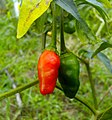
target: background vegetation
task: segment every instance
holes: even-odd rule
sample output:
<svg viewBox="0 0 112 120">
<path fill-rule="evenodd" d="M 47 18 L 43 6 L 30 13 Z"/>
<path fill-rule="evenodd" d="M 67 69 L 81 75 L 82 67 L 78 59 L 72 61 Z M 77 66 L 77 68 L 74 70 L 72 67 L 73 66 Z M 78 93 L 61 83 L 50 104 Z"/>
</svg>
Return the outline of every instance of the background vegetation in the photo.
<svg viewBox="0 0 112 120">
<path fill-rule="evenodd" d="M 10 90 L 16 86 L 19 86 L 37 79 L 37 66 L 38 58 L 41 53 L 41 36 L 36 32 L 36 28 L 33 25 L 26 35 L 20 39 L 16 39 L 17 29 L 17 25 L 18 19 L 15 14 L 13 3 L 9 0 L 4 1 L 6 2 L 1 1 L 0 4 L 0 94 Z M 73 99 L 69 99 L 63 95 L 63 93 L 56 89 L 52 95 L 42 96 L 39 91 L 38 84 L 24 91 L 17 95 L 13 95 L 12 97 L 0 101 L 0 120 L 59 120 L 90 120 L 91 116 L 91 111 L 79 102 Z M 94 33 L 99 39 L 90 44 L 90 41 L 83 37 L 83 39 L 76 31 L 73 35 L 65 34 L 66 40 L 66 46 L 73 52 L 78 55 L 81 55 L 89 59 L 92 74 L 92 78 L 95 83 L 96 90 L 99 109 L 104 110 L 107 106 L 111 106 L 112 100 L 112 74 L 98 58 L 97 56 L 92 59 L 88 58 L 87 55 L 88 55 L 86 51 L 94 52 L 101 44 L 103 41 L 107 42 L 112 43 L 112 9 L 107 7 L 107 10 L 109 17 L 108 19 L 107 17 L 108 31 L 107 31 L 104 21 L 98 11 L 96 11 L 93 7 L 89 6 L 82 6 L 78 8 L 78 9 L 82 17 L 88 24 Z M 79 95 L 86 99 L 92 104 L 92 98 L 90 86 L 88 79 L 87 71 L 85 65 L 81 62 L 80 77 L 80 84 L 81 82 L 80 88 L 78 92 Z M 112 56 L 112 51 L 110 47 L 101 52 L 103 53 L 111 60 L 109 61 L 111 64 Z M 47 36 L 47 45 L 51 38 L 50 36 Z M 80 51 L 85 51 L 84 53 Z"/>
</svg>

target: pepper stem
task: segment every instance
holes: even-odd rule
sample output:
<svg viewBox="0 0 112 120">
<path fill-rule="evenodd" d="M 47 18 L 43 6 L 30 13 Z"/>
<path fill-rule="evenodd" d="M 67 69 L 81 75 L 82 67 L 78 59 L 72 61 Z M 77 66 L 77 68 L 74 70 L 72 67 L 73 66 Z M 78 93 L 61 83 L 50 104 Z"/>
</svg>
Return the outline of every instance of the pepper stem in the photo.
<svg viewBox="0 0 112 120">
<path fill-rule="evenodd" d="M 56 49 L 56 40 L 57 28 L 56 29 L 57 24 L 56 17 L 56 6 L 55 2 L 51 2 L 53 3 L 51 4 L 53 17 L 52 24 L 52 38 L 50 46 Z"/>
<path fill-rule="evenodd" d="M 47 32 L 46 32 L 42 34 L 42 52 L 45 48 L 46 42 L 46 36 Z"/>
<path fill-rule="evenodd" d="M 64 38 L 64 29 L 63 20 L 64 22 L 63 17 L 63 9 L 61 9 L 60 16 L 60 35 L 61 45 L 61 49 L 60 47 L 61 51 L 61 55 L 62 54 L 66 52 L 66 50 Z"/>
<path fill-rule="evenodd" d="M 94 115 L 95 116 L 97 116 L 99 113 L 100 112 L 96 110 L 92 105 L 87 102 L 89 101 L 87 101 L 78 95 L 77 95 L 73 98 L 75 99 L 87 107 Z M 62 91 L 64 91 L 58 86 L 56 86 L 56 88 Z"/>
<path fill-rule="evenodd" d="M 82 98 L 77 95 L 76 94 L 75 99 L 80 102 L 88 108 L 89 108 L 89 109 L 96 117 L 97 113 L 96 109 L 94 109 L 94 107 L 89 104 L 86 100 Z"/>
</svg>

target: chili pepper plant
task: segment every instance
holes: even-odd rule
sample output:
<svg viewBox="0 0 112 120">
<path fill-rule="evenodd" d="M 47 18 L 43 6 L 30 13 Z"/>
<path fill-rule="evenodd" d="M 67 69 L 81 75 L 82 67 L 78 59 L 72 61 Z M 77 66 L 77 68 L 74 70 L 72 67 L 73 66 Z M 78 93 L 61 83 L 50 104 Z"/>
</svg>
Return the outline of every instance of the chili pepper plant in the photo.
<svg viewBox="0 0 112 120">
<path fill-rule="evenodd" d="M 96 120 L 112 120 L 112 110 L 111 112 L 112 107 L 107 106 L 106 110 L 104 109 L 100 109 L 97 92 L 95 81 L 93 80 L 91 68 L 91 62 L 95 56 L 99 58 L 109 70 L 112 73 L 112 69 L 111 64 L 107 56 L 101 52 L 105 49 L 112 46 L 108 41 L 103 40 L 101 36 L 99 36 L 99 32 L 100 32 L 102 28 L 99 28 L 96 34 L 95 33 L 96 28 L 91 29 L 91 24 L 86 22 L 83 18 L 85 17 L 89 19 L 91 23 L 91 18 L 88 18 L 88 14 L 84 12 L 93 8 L 93 12 L 98 12 L 102 21 L 104 21 L 105 27 L 108 31 L 108 19 L 109 19 L 107 10 L 111 9 L 112 6 L 108 0 L 102 1 L 104 0 L 45 0 L 35 1 L 25 0 L 27 1 L 22 0 L 20 8 L 20 13 L 18 21 L 17 32 L 17 37 L 18 39 L 24 36 L 27 32 L 32 24 L 35 22 L 34 27 L 41 36 L 42 49 L 41 54 L 38 60 L 37 69 L 37 79 L 31 82 L 4 93 L 0 95 L 0 100 L 2 100 L 13 95 L 31 87 L 37 84 L 39 84 L 38 86 L 41 94 L 44 96 L 49 95 L 53 96 L 53 92 L 54 92 L 56 88 L 64 94 L 62 95 L 66 97 L 71 100 L 74 99 L 78 101 L 90 110 L 91 118 L 87 119 Z M 93 100 L 89 101 L 81 94 L 81 90 L 83 87 L 81 76 L 81 71 L 83 64 L 87 71 L 92 99 Z M 67 45 L 68 41 L 66 35 L 71 36 L 79 42 L 80 44 L 76 43 L 72 49 Z M 95 51 L 91 48 L 97 43 L 101 43 L 99 47 Z M 48 46 L 46 43 L 46 40 L 49 35 L 51 39 Z M 81 44 L 83 40 L 86 45 L 85 46 Z M 89 48 L 85 48 L 88 44 Z M 102 36 L 106 34 L 104 32 Z"/>
</svg>

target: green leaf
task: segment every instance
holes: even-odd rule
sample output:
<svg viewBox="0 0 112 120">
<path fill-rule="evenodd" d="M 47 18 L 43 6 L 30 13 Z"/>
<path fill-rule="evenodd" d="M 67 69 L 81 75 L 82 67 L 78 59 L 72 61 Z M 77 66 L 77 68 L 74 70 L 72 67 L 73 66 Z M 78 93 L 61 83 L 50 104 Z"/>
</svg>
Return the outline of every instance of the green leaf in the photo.
<svg viewBox="0 0 112 120">
<path fill-rule="evenodd" d="M 99 2 L 95 0 L 86 0 L 87 3 L 91 5 L 98 10 L 100 14 L 104 20 L 106 24 L 107 27 L 106 16 L 108 17 L 108 14 L 104 7 L 103 7 L 102 3 Z"/>
<path fill-rule="evenodd" d="M 102 3 L 97 1 L 98 0 L 81 0 L 81 4 L 88 4 L 94 7 L 100 14 L 104 20 L 106 25 L 106 29 L 107 27 L 108 28 L 108 23 L 107 25 L 106 16 L 108 19 L 108 14 Z M 107 30 L 108 30 L 108 29 L 107 29 Z"/>
<path fill-rule="evenodd" d="M 107 48 L 112 47 L 112 44 L 111 44 L 107 42 L 103 42 L 100 46 L 101 47 L 98 47 L 94 53 L 93 52 L 92 58 L 96 55 L 103 50 Z"/>
<path fill-rule="evenodd" d="M 75 20 L 81 21 L 81 19 L 76 7 L 73 1 L 74 0 L 55 0 L 58 5 L 72 15 L 77 19 Z"/>
<path fill-rule="evenodd" d="M 112 6 L 108 0 L 97 0 L 103 3 L 107 8 L 112 8 Z"/>
<path fill-rule="evenodd" d="M 105 13 L 106 16 L 107 14 L 107 12 L 103 6 L 102 3 L 99 2 L 95 0 L 86 0 L 86 2 L 87 2 L 93 6 L 97 9 L 100 10 Z"/>
<path fill-rule="evenodd" d="M 108 57 L 104 54 L 100 52 L 100 53 L 97 54 L 97 56 L 102 62 L 111 73 L 112 73 L 112 66 L 110 61 Z"/>
<path fill-rule="evenodd" d="M 74 0 L 55 0 L 56 3 L 62 8 L 73 16 L 74 16 L 74 18 L 79 22 L 79 26 L 82 30 L 83 28 L 83 31 L 88 39 L 93 40 L 95 40 L 96 39 L 94 35 L 92 34 L 91 30 L 86 23 L 80 16 L 80 14 L 79 14 L 76 6 L 73 1 Z"/>
<path fill-rule="evenodd" d="M 99 115 L 97 120 L 112 120 L 112 107 L 109 108 L 105 111 L 103 113 L 99 118 Z"/>
<path fill-rule="evenodd" d="M 17 32 L 17 38 L 21 38 L 28 30 L 32 23 L 38 18 L 47 10 L 50 5 L 50 2 L 51 4 L 52 0 L 23 0 L 22 5 L 20 9 L 20 14 L 18 23 Z"/>
</svg>

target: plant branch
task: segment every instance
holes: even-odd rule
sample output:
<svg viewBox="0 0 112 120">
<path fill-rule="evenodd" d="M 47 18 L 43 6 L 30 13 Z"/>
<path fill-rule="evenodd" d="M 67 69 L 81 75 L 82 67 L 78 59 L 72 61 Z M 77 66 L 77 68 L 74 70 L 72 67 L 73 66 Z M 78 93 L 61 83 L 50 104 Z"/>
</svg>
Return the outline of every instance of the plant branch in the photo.
<svg viewBox="0 0 112 120">
<path fill-rule="evenodd" d="M 97 101 L 96 94 L 94 81 L 92 80 L 92 76 L 90 68 L 89 63 L 84 64 L 86 65 L 87 70 L 90 83 L 92 92 L 93 100 L 94 102 L 94 106 L 97 110 L 98 108 Z"/>
<path fill-rule="evenodd" d="M 93 105 L 91 105 L 84 99 L 77 95 L 74 97 L 77 101 L 78 101 L 82 103 L 84 105 L 96 116 L 97 116 L 98 112 L 94 109 L 95 108 L 91 106 Z M 56 86 L 56 88 L 62 91 L 64 91 L 58 86 Z"/>
<path fill-rule="evenodd" d="M 46 42 L 46 38 L 47 32 L 46 32 L 42 34 L 42 52 L 45 48 Z"/>
<path fill-rule="evenodd" d="M 35 85 L 40 81 L 36 80 L 34 81 L 29 83 L 16 88 L 11 90 L 8 92 L 4 93 L 0 95 L 0 101 L 13 95 L 17 93 L 19 93 L 26 89 L 27 89 Z"/>
<path fill-rule="evenodd" d="M 87 107 L 88 109 L 89 107 L 89 111 L 90 109 L 92 113 L 96 116 L 97 115 L 97 111 L 85 100 L 77 95 L 75 97 L 76 101 L 77 100 Z"/>
<path fill-rule="evenodd" d="M 55 2 L 52 2 L 51 6 L 52 8 L 53 17 L 52 24 L 52 38 L 50 46 L 56 49 L 56 36 L 57 32 L 56 27 L 57 23 L 56 18 L 56 6 Z"/>
<path fill-rule="evenodd" d="M 27 89 L 39 83 L 39 81 L 37 80 L 34 81 L 21 86 L 9 91 L 9 92 L 4 93 L 0 95 L 0 101 L 13 95 L 17 93 L 19 93 L 26 89 Z M 85 100 L 78 96 L 75 96 L 76 101 L 77 100 L 83 104 L 91 110 L 94 115 L 97 115 L 97 111 Z M 63 91 L 60 87 L 56 85 L 56 88 L 62 91 Z"/>
<path fill-rule="evenodd" d="M 9 79 L 12 83 L 12 85 L 13 89 L 17 88 L 16 84 L 15 83 L 8 70 L 6 68 L 5 72 Z M 15 94 L 18 106 L 19 107 L 21 108 L 22 106 L 22 102 L 21 97 L 19 93 L 18 93 L 16 94 Z"/>
</svg>

